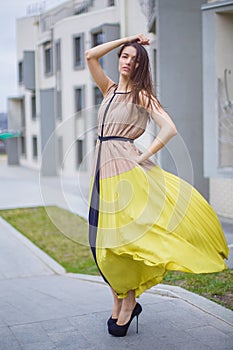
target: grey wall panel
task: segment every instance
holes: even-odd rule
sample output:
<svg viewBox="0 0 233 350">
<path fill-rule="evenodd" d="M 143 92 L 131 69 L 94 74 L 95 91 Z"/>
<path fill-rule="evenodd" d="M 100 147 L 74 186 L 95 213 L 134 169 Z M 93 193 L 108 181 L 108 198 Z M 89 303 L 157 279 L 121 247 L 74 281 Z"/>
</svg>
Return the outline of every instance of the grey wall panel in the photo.
<svg viewBox="0 0 233 350">
<path fill-rule="evenodd" d="M 216 112 L 216 93 L 217 89 L 216 82 L 216 66 L 215 43 L 216 32 L 215 29 L 215 14 L 214 9 L 210 11 L 204 11 L 203 14 L 203 114 L 204 136 L 204 172 L 205 176 L 216 176 L 217 160 L 217 139 L 216 118 L 215 120 Z"/>
<path fill-rule="evenodd" d="M 40 90 L 40 109 L 41 113 L 40 117 L 41 129 L 41 136 L 42 156 L 41 169 L 42 175 L 49 176 L 53 176 L 57 174 L 56 159 L 56 148 L 55 125 L 55 120 L 54 99 L 55 93 L 54 89 L 49 89 L 45 90 Z"/>
<path fill-rule="evenodd" d="M 115 49 L 117 50 L 113 50 L 104 57 L 104 68 L 106 73 L 113 81 L 118 82 L 118 58 L 117 53 L 119 49 Z M 117 39 L 120 37 L 120 28 L 119 24 L 104 24 L 103 27 L 104 41 L 106 42 Z"/>
<path fill-rule="evenodd" d="M 31 90 L 35 90 L 35 52 L 33 51 L 24 51 L 23 66 L 23 81 L 25 88 Z"/>
<path fill-rule="evenodd" d="M 177 137 L 168 145 L 174 154 L 171 158 L 167 150 L 163 151 L 161 157 L 162 167 L 177 174 L 190 182 L 190 165 L 187 166 L 185 145 L 189 152 L 194 175 L 194 184 L 203 195 L 208 199 L 208 180 L 203 177 L 203 138 L 202 115 L 202 37 L 201 10 L 202 0 L 158 0 L 157 15 L 158 52 L 157 63 L 159 99 L 172 118 L 177 126 L 180 137 Z"/>
<path fill-rule="evenodd" d="M 10 138 L 6 140 L 6 146 L 7 156 L 7 160 L 9 165 L 18 165 L 19 163 L 19 139 L 17 138 Z"/>
</svg>

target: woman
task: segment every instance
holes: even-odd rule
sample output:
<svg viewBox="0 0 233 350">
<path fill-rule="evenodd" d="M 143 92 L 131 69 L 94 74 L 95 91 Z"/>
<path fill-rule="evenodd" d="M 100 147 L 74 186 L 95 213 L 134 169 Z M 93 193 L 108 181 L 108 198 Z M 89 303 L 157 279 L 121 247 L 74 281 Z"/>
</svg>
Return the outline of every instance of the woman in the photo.
<svg viewBox="0 0 233 350">
<path fill-rule="evenodd" d="M 91 189 L 89 219 L 89 239 L 93 255 L 101 274 L 112 290 L 114 303 L 111 317 L 108 321 L 108 332 L 116 336 L 125 336 L 132 319 L 140 314 L 142 310 L 141 305 L 135 299 L 145 290 L 162 281 L 167 271 L 172 270 L 199 273 L 222 271 L 225 267 L 224 259 L 228 254 L 228 248 L 218 218 L 207 202 L 193 187 L 174 175 L 164 171 L 149 159 L 154 154 L 158 152 L 177 132 L 174 123 L 153 94 L 148 55 L 143 45 L 149 45 L 148 38 L 141 34 L 101 44 L 86 51 L 86 59 L 91 75 L 104 96 L 99 112 L 98 120 L 99 124 L 93 178 Z M 112 50 L 120 46 L 119 59 L 119 81 L 117 85 L 102 70 L 99 59 Z M 144 132 L 149 119 L 153 119 L 160 129 L 157 136 L 145 152 L 140 152 L 132 142 Z"/>
</svg>

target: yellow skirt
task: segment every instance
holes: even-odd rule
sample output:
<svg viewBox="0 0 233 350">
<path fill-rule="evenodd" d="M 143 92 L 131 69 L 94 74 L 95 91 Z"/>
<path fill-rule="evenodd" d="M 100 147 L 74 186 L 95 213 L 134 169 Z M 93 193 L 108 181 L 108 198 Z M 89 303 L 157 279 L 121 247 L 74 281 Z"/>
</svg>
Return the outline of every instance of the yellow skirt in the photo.
<svg viewBox="0 0 233 350">
<path fill-rule="evenodd" d="M 94 212 L 90 212 L 91 217 L 96 216 L 97 220 L 92 219 L 90 226 L 96 226 L 95 234 L 92 232 L 91 243 L 93 254 L 100 271 L 104 278 L 115 291 L 121 299 L 126 297 L 129 290 L 135 290 L 136 298 L 144 291 L 161 282 L 167 271 L 181 271 L 193 273 L 210 273 L 220 271 L 226 268 L 224 260 L 228 255 L 229 250 L 219 221 L 213 209 L 197 190 L 180 178 L 163 170 L 157 165 L 147 171 L 139 166 L 112 177 L 99 179 L 98 197 L 98 206 Z"/>
</svg>

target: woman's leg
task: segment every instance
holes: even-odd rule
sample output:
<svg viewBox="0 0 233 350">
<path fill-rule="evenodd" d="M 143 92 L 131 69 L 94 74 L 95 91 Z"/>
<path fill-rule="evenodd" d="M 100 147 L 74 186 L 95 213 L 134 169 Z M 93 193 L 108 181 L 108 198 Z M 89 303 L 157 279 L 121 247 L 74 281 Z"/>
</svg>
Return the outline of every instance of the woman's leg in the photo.
<svg viewBox="0 0 233 350">
<path fill-rule="evenodd" d="M 122 305 L 123 299 L 121 299 L 117 298 L 117 296 L 114 290 L 111 287 L 111 292 L 112 290 L 114 305 L 113 303 L 112 318 L 114 319 L 118 319 Z"/>
<path fill-rule="evenodd" d="M 117 323 L 119 325 L 123 325 L 127 323 L 130 319 L 132 312 L 136 304 L 135 293 L 132 289 L 128 292 L 128 296 L 126 298 L 122 299 L 122 304 L 119 315 Z"/>
</svg>

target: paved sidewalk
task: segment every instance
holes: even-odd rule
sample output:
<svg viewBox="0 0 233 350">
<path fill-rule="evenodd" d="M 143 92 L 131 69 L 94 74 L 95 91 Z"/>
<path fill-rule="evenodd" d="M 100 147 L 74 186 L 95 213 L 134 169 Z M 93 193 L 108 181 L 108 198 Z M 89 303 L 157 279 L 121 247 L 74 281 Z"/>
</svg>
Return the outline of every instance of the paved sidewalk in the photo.
<svg viewBox="0 0 233 350">
<path fill-rule="evenodd" d="M 135 334 L 135 322 L 130 327 L 126 338 L 114 338 L 107 333 L 106 321 L 111 312 L 111 295 L 108 288 L 99 277 L 71 274 L 65 274 L 61 267 L 1 218 L 0 223 L 0 243 L 1 249 L 0 272 L 0 350 L 77 350 L 81 349 L 92 350 L 123 350 L 128 349 L 143 350 L 176 350 L 232 350 L 233 328 L 233 312 L 203 298 L 179 288 L 162 285 L 158 285 L 142 295 L 140 299 L 143 308 L 143 312 L 139 319 L 139 334 Z"/>
<path fill-rule="evenodd" d="M 27 207 L 31 207 L 41 205 L 56 205 L 73 212 L 76 213 L 85 218 L 87 217 L 88 196 L 89 186 L 89 178 L 88 174 L 77 173 L 77 178 L 60 176 L 58 177 L 41 177 L 38 171 L 18 166 L 7 166 L 6 162 L 1 161 L 0 157 L 0 209 Z"/>
<path fill-rule="evenodd" d="M 3 220 L 0 219 L 0 350 L 56 350 L 110 350 L 123 350 L 127 349 L 142 350 L 211 350 L 233 350 L 233 312 L 218 305 L 206 299 L 177 287 L 158 285 L 142 295 L 139 300 L 143 307 L 143 311 L 139 318 L 139 334 L 135 334 L 135 322 L 130 326 L 127 337 L 121 338 L 116 338 L 109 335 L 106 328 L 106 321 L 111 312 L 111 295 L 108 288 L 101 278 L 74 274 L 66 274 L 63 268 Z M 2 209 L 8 203 L 7 207 L 43 204 L 39 201 L 40 193 L 37 186 L 36 173 L 22 168 L 15 167 L 13 171 L 4 165 L 0 164 L 0 199 Z M 85 213 L 85 201 L 79 198 L 75 201 L 72 180 L 64 181 L 68 201 L 74 200 L 75 206 L 79 200 L 83 203 L 83 213 Z M 55 197 L 56 188 L 52 179 L 48 179 L 47 188 Z"/>
</svg>

